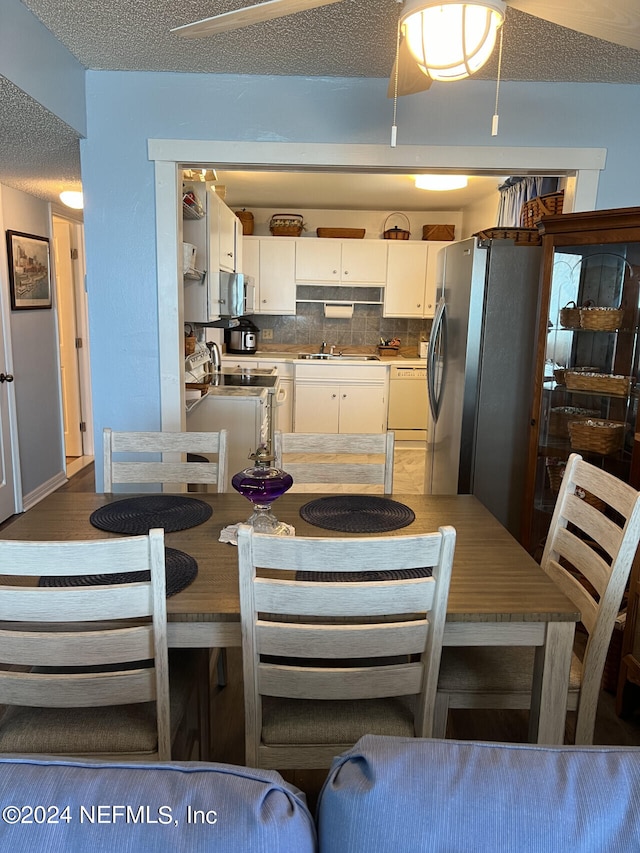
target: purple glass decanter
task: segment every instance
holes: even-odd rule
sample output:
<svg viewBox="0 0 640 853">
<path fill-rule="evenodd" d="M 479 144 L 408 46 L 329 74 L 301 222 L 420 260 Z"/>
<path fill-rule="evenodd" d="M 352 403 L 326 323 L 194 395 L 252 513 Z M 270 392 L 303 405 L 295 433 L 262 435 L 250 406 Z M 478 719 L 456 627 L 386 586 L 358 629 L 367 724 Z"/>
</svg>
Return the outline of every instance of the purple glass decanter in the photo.
<svg viewBox="0 0 640 853">
<path fill-rule="evenodd" d="M 247 522 L 253 526 L 256 532 L 278 535 L 288 535 L 289 527 L 285 524 L 278 521 L 272 511 L 273 502 L 287 492 L 293 484 L 293 479 L 289 474 L 280 469 L 270 466 L 274 459 L 265 445 L 260 445 L 256 451 L 247 458 L 254 460 L 254 465 L 235 474 L 232 478 L 232 487 L 253 504 L 254 510 Z"/>
</svg>

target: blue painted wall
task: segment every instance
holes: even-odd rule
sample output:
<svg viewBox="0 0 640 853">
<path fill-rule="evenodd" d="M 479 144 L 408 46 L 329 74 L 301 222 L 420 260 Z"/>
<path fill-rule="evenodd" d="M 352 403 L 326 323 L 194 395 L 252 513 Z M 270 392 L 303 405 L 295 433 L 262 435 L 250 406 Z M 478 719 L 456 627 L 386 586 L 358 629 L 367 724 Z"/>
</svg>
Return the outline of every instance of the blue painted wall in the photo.
<svg viewBox="0 0 640 853">
<path fill-rule="evenodd" d="M 87 139 L 81 143 L 82 156 L 96 448 L 101 447 L 102 428 L 156 429 L 160 427 L 160 388 L 157 322 L 154 169 L 147 157 L 148 138 L 388 144 L 392 113 L 385 80 L 102 72 L 87 72 Z M 601 177 L 597 208 L 640 205 L 640 172 L 637 168 L 637 140 L 640 136 L 640 86 L 593 84 L 552 84 L 502 83 L 499 137 L 489 135 L 496 87 L 483 81 L 467 81 L 450 86 L 436 85 L 429 92 L 400 100 L 398 111 L 398 144 L 547 147 L 607 147 L 607 166 Z"/>
</svg>

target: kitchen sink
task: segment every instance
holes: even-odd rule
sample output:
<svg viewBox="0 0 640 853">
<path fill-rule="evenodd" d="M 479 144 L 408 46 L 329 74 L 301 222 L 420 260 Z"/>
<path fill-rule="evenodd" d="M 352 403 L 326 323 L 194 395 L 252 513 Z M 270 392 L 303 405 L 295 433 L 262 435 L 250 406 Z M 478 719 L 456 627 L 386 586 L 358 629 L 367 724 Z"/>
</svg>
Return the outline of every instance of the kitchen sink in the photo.
<svg viewBox="0 0 640 853">
<path fill-rule="evenodd" d="M 380 358 L 376 355 L 354 355 L 348 354 L 344 355 L 340 354 L 320 353 L 315 353 L 311 354 L 307 353 L 299 353 L 297 357 L 298 359 L 311 360 L 317 360 L 368 361 L 380 361 Z"/>
</svg>

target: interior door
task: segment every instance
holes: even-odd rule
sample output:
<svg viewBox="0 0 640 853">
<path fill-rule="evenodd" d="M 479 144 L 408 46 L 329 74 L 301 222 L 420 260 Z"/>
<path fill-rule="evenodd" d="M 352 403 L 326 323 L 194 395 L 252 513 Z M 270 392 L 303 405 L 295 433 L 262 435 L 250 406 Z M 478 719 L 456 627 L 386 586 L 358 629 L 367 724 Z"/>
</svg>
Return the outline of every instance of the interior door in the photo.
<svg viewBox="0 0 640 853">
<path fill-rule="evenodd" d="M 13 376 L 8 369 L 8 359 L 10 352 L 9 319 L 8 306 L 4 303 L 2 290 L 0 287 L 0 330 L 1 334 L 0 349 L 0 523 L 13 514 L 18 510 L 14 488 L 14 471 L 12 453 L 12 440 L 10 426 L 9 408 L 12 404 L 13 384 Z M 0 252 L 0 259 L 2 259 L 2 252 Z"/>
<path fill-rule="evenodd" d="M 76 346 L 76 309 L 72 262 L 71 257 L 71 227 L 69 223 L 61 219 L 54 218 L 53 226 L 56 287 L 60 351 L 61 381 L 63 404 L 65 450 L 66 457 L 80 457 L 83 453 L 81 425 L 81 403 L 78 360 Z"/>
</svg>

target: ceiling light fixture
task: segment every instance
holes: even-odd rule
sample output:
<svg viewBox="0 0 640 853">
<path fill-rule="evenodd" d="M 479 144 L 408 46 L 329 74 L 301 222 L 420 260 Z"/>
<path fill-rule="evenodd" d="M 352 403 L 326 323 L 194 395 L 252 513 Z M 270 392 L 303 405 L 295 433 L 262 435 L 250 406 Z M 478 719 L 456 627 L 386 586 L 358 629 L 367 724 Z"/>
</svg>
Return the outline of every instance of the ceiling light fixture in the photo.
<svg viewBox="0 0 640 853">
<path fill-rule="evenodd" d="M 501 0 L 478 0 L 478 2 L 462 3 L 457 0 L 442 0 L 435 2 L 428 0 L 408 0 L 401 14 L 400 23 L 406 37 L 408 47 L 423 72 L 436 81 L 454 81 L 463 79 L 478 71 L 488 60 L 495 46 L 497 33 L 504 21 L 506 3 Z"/>
<path fill-rule="evenodd" d="M 74 209 L 83 209 L 83 193 L 80 191 L 64 191 L 60 193 L 59 197 L 63 204 Z"/>
<path fill-rule="evenodd" d="M 466 176 L 456 175 L 434 174 L 424 174 L 415 177 L 415 186 L 419 189 L 435 191 L 446 191 L 464 188 L 468 185 L 468 180 Z"/>
</svg>

